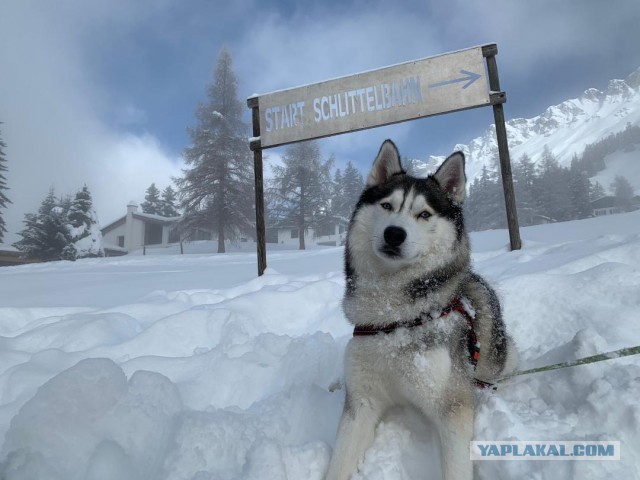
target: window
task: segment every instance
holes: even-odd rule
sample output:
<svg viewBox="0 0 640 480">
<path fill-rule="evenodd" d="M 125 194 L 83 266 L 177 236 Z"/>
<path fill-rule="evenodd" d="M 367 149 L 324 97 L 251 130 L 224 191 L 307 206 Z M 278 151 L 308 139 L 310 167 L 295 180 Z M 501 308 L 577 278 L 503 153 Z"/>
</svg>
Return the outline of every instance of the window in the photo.
<svg viewBox="0 0 640 480">
<path fill-rule="evenodd" d="M 122 235 L 117 237 L 117 242 L 118 246 L 124 248 L 124 243 L 125 237 Z"/>
<path fill-rule="evenodd" d="M 291 230 L 291 237 L 292 239 L 297 238 L 299 238 L 299 232 L 297 228 L 295 228 Z"/>
</svg>

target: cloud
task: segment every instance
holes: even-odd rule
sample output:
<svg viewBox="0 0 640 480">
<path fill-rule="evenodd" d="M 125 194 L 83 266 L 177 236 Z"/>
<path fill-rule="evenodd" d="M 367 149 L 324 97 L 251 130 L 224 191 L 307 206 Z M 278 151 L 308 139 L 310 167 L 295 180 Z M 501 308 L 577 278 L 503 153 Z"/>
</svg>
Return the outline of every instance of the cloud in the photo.
<svg viewBox="0 0 640 480">
<path fill-rule="evenodd" d="M 86 36 L 94 32 L 100 22 L 120 22 L 119 17 L 127 13 L 104 2 L 96 2 L 90 10 L 78 1 L 63 1 L 52 4 L 26 1 L 13 2 L 3 7 L 0 28 L 6 41 L 0 42 L 0 56 L 3 60 L 3 75 L 0 96 L 2 132 L 7 148 L 9 198 L 14 203 L 2 213 L 10 230 L 4 241 L 12 242 L 19 238 L 15 234 L 21 230 L 24 213 L 35 211 L 51 186 L 60 195 L 73 194 L 86 183 L 93 194 L 95 207 L 101 219 L 107 221 L 124 214 L 127 200 L 143 198 L 145 190 L 153 181 L 160 185 L 168 184 L 170 176 L 179 172 L 179 160 L 166 152 L 155 137 L 148 134 L 136 136 L 114 130 L 103 119 L 113 100 L 90 75 Z M 124 111 L 130 121 L 144 119 L 144 111 L 129 105 Z"/>
<path fill-rule="evenodd" d="M 316 2 L 241 0 L 237 2 L 93 0 L 90 6 L 83 0 L 24 0 L 3 4 L 0 21 L 2 72 L 0 79 L 0 127 L 7 146 L 9 196 L 13 203 L 3 214 L 13 234 L 21 230 L 23 214 L 35 210 L 51 185 L 61 194 L 73 193 L 85 183 L 91 188 L 101 220 L 106 222 L 121 214 L 128 199 L 141 200 L 149 183 L 165 186 L 182 165 L 177 153 L 185 146 L 184 125 L 193 123 L 193 108 L 202 99 L 221 45 L 226 42 L 233 52 L 241 97 L 315 82 L 494 41 L 500 46 L 498 60 L 502 82 L 510 96 L 506 114 L 535 115 L 551 104 L 590 86 L 603 86 L 609 78 L 622 77 L 640 65 L 636 31 L 640 20 L 640 3 L 636 0 L 581 0 L 521 2 L 490 0 L 484 2 L 408 0 L 393 2 L 359 0 Z M 432 153 L 445 154 L 457 143 L 470 141 L 493 121 L 489 110 L 484 109 L 374 129 L 320 140 L 325 156 L 335 152 L 337 167 L 350 160 L 367 170 L 382 140 L 389 137 L 397 141 L 403 155 L 425 157 Z M 282 151 L 267 151 L 275 161 Z M 584 73 L 599 79 L 581 78 Z"/>
<path fill-rule="evenodd" d="M 541 0 L 533 2 L 515 2 L 508 0 L 488 0 L 484 2 L 469 2 L 465 0 L 453 0 L 441 9 L 455 13 L 443 34 L 451 39 L 456 34 L 464 42 L 497 42 L 500 48 L 500 64 L 508 64 L 508 68 L 522 75 L 526 75 L 546 67 L 550 62 L 565 61 L 569 63 L 576 60 L 598 63 L 608 58 L 620 57 L 636 65 L 640 60 L 640 54 L 637 48 L 638 38 L 635 34 L 640 17 L 640 3 L 635 0 L 621 0 L 610 2 L 603 2 L 599 0 Z M 446 12 L 441 10 L 437 14 L 442 15 Z"/>
<path fill-rule="evenodd" d="M 261 12 L 248 30 L 232 46 L 244 92 L 263 93 L 306 84 L 481 44 L 497 42 L 500 50 L 498 60 L 503 86 L 512 94 L 506 111 L 532 116 L 538 114 L 547 106 L 612 78 L 625 75 L 640 64 L 640 51 L 637 47 L 637 26 L 640 21 L 640 2 L 633 0 L 606 2 L 598 0 L 542 0 L 534 2 L 516 2 L 509 0 L 487 0 L 483 2 L 452 0 L 448 2 L 353 2 L 337 5 L 332 2 L 313 7 L 304 6 L 292 13 Z M 363 149 L 375 150 L 383 138 L 392 137 L 401 145 L 410 144 L 409 154 L 444 153 L 456 143 L 469 141 L 484 130 L 493 121 L 490 114 L 468 112 L 366 131 L 323 140 L 323 149 L 362 159 Z M 578 67 L 583 75 L 598 73 L 605 76 L 594 82 L 573 72 Z"/>
<path fill-rule="evenodd" d="M 322 81 L 441 53 L 444 47 L 437 37 L 438 29 L 413 8 L 407 9 L 394 6 L 356 2 L 347 6 L 328 5 L 311 7 L 288 16 L 276 13 L 261 16 L 232 46 L 234 59 L 242 59 L 234 64 L 241 80 L 241 90 L 252 93 L 263 93 Z M 376 152 L 382 137 L 391 135 L 402 140 L 407 134 L 410 128 L 407 123 L 381 129 L 334 137 L 322 141 L 323 149 L 328 152 L 337 151 L 347 155 L 375 143 L 373 148 Z"/>
<path fill-rule="evenodd" d="M 119 108 L 115 110 L 115 117 L 117 121 L 121 124 L 126 126 L 133 125 L 145 124 L 147 121 L 147 115 L 145 111 L 133 105 L 129 104 L 126 104 Z"/>
</svg>

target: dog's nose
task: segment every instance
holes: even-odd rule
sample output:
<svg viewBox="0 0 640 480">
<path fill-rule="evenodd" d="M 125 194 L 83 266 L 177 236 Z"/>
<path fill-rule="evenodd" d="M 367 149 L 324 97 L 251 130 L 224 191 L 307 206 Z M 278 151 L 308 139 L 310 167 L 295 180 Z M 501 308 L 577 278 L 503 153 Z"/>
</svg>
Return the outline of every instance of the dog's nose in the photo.
<svg viewBox="0 0 640 480">
<path fill-rule="evenodd" d="M 405 230 L 403 228 L 395 226 L 389 226 L 384 231 L 384 239 L 387 244 L 393 247 L 397 247 L 401 245 L 405 240 L 407 235 Z"/>
</svg>

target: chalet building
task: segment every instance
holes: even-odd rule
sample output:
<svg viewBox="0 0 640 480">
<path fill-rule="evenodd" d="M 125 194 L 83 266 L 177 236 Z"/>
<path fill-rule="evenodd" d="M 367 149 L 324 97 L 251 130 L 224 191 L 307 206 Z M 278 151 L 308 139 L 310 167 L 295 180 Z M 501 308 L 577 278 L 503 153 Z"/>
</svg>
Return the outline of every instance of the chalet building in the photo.
<svg viewBox="0 0 640 480">
<path fill-rule="evenodd" d="M 127 214 L 101 228 L 103 249 L 106 256 L 123 255 L 137 249 L 141 249 L 146 246 L 160 246 L 181 241 L 175 228 L 181 217 L 165 217 L 157 215 L 138 212 L 138 205 L 134 202 L 130 202 L 127 206 Z"/>
<path fill-rule="evenodd" d="M 305 232 L 305 245 L 339 246 L 344 244 L 349 221 L 341 217 L 334 217 L 332 222 L 316 232 L 313 228 L 308 228 Z M 292 222 L 283 222 L 267 230 L 267 243 L 276 243 L 290 245 L 299 245 L 299 230 Z"/>
<path fill-rule="evenodd" d="M 592 213 L 594 216 L 608 215 L 622 213 L 626 210 L 620 206 L 619 206 L 614 196 L 604 196 L 591 202 Z M 640 209 L 640 196 L 636 195 L 631 200 L 630 210 L 636 210 Z"/>
<path fill-rule="evenodd" d="M 591 202 L 592 212 L 593 216 L 598 216 L 615 214 L 622 213 L 622 208 L 617 205 L 615 197 L 611 196 L 605 196 Z"/>
<path fill-rule="evenodd" d="M 0 243 L 0 266 L 9 266 L 20 265 L 30 263 L 35 263 L 39 261 L 39 260 L 31 258 L 26 258 L 19 250 L 12 246 L 7 244 Z"/>
</svg>

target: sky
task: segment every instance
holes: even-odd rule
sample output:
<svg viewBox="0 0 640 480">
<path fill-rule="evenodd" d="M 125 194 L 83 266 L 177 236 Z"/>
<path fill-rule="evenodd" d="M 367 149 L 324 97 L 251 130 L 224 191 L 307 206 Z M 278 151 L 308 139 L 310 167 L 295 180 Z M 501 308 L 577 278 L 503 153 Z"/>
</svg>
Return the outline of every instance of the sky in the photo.
<svg viewBox="0 0 640 480">
<path fill-rule="evenodd" d="M 35 211 L 51 187 L 60 195 L 73 194 L 86 183 L 92 193 L 100 222 L 104 226 L 125 213 L 128 201 L 143 202 L 146 188 L 152 183 L 164 189 L 183 168 L 181 153 L 190 144 L 186 127 L 195 125 L 194 110 L 202 102 L 221 48 L 226 44 L 233 57 L 240 98 L 316 82 L 495 41 L 500 49 L 497 58 L 502 89 L 507 92 L 506 119 L 539 115 L 546 107 L 580 95 L 587 87 L 605 88 L 609 79 L 623 78 L 640 66 L 640 3 L 636 0 L 542 0 L 518 3 L 511 0 L 389 1 L 334 1 L 312 2 L 285 0 L 140 0 L 56 0 L 0 0 L 0 133 L 6 145 L 8 195 L 13 204 L 2 213 L 10 230 L 4 242 L 18 241 L 25 213 Z M 448 154 L 457 143 L 467 143 L 493 123 L 492 109 L 484 108 L 409 122 L 321 140 L 324 155 L 334 154 L 338 168 L 351 160 L 365 173 L 384 138 L 394 138 L 403 156 L 415 158 Z M 268 151 L 273 162 L 282 152 L 277 149 Z"/>
</svg>

